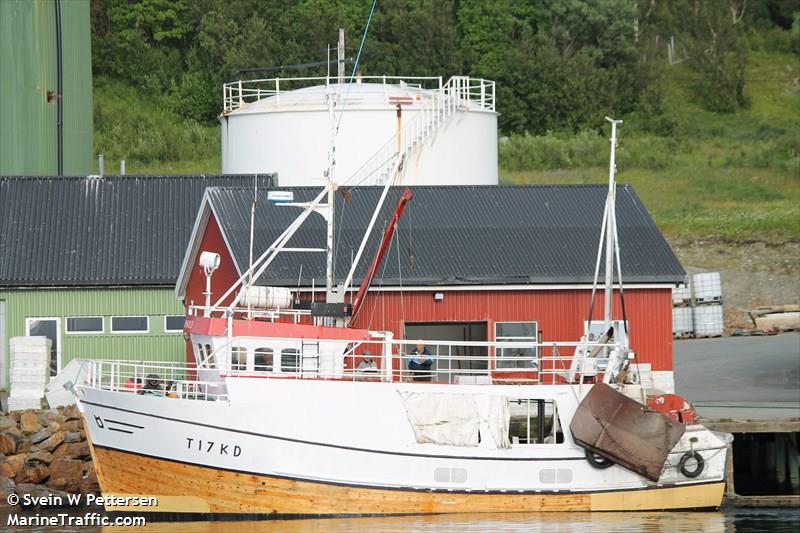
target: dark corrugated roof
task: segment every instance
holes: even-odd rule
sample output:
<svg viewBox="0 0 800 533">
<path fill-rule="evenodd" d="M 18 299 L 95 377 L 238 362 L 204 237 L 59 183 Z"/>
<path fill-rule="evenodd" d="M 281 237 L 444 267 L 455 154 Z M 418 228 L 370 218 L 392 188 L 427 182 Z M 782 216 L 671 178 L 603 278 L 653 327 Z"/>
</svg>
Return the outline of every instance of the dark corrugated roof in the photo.
<svg viewBox="0 0 800 533">
<path fill-rule="evenodd" d="M 560 186 L 473 186 L 413 187 L 414 196 L 401 219 L 392 247 L 376 277 L 375 285 L 428 285 L 550 283 L 590 283 L 593 276 L 607 187 L 590 185 Z M 631 186 L 618 186 L 617 214 L 624 281 L 643 283 L 673 283 L 683 281 L 685 272 Z M 352 190 L 352 200 L 346 204 L 337 193 L 335 237 L 337 282 L 343 281 L 381 192 L 381 187 L 363 187 Z M 251 191 L 209 188 L 209 198 L 238 264 L 245 269 L 248 261 Z M 263 284 L 290 285 L 310 285 L 313 277 L 317 286 L 325 284 L 325 254 L 292 253 L 279 255 L 259 282 Z M 255 253 L 266 249 L 299 213 L 300 208 L 275 205 L 266 201 L 266 190 L 260 197 L 256 216 Z M 389 194 L 355 277 L 355 284 L 361 279 L 377 247 L 381 230 L 393 212 L 402 189 L 396 187 Z M 289 244 L 294 247 L 325 247 L 325 225 L 322 217 L 313 214 Z M 294 188 L 295 201 L 312 200 L 321 189 L 317 188 Z"/>
<path fill-rule="evenodd" d="M 0 286 L 172 285 L 176 279 L 186 247 L 206 186 L 253 187 L 254 175 L 233 176 L 63 177 L 0 177 Z M 270 176 L 262 175 L 258 178 L 261 187 L 269 186 Z"/>
</svg>

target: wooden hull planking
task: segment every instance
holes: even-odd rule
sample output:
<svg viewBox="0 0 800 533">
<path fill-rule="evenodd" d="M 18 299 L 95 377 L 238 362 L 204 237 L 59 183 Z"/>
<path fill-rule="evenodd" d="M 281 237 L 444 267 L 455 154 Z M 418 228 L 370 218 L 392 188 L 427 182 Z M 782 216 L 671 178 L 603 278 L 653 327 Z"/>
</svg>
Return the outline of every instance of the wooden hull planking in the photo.
<svg viewBox="0 0 800 533">
<path fill-rule="evenodd" d="M 236 472 L 167 460 L 101 447 L 91 446 L 103 495 L 154 496 L 158 501 L 158 507 L 106 507 L 108 511 L 175 513 L 273 515 L 355 515 L 441 513 L 576 511 L 630 511 L 711 508 L 721 505 L 724 482 L 674 486 L 633 490 L 584 493 L 464 492 L 436 490 L 390 489 L 355 486 Z"/>
</svg>

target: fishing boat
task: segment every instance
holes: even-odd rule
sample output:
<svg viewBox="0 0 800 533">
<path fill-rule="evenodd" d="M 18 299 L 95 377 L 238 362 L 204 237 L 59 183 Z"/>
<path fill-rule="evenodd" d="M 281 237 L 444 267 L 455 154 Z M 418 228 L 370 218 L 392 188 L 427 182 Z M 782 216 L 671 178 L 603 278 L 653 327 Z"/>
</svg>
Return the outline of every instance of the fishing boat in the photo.
<svg viewBox="0 0 800 533">
<path fill-rule="evenodd" d="M 116 360 L 89 360 L 86 380 L 73 387 L 86 427 L 99 482 L 110 511 L 174 513 L 190 516 L 288 517 L 472 512 L 607 511 L 713 508 L 721 504 L 730 439 L 695 423 L 690 405 L 665 396 L 650 397 L 636 380 L 636 358 L 624 335 L 614 333 L 610 291 L 623 291 L 615 218 L 616 169 L 614 159 L 618 121 L 612 121 L 609 187 L 598 249 L 593 293 L 605 290 L 605 318 L 601 335 L 587 330 L 582 338 L 542 344 L 529 341 L 480 342 L 395 339 L 391 332 L 351 328 L 411 192 L 403 194 L 358 291 L 347 291 L 354 269 L 337 289 L 332 282 L 331 261 L 334 184 L 330 181 L 311 202 L 293 203 L 290 196 L 282 201 L 302 212 L 261 256 L 250 260 L 250 268 L 212 303 L 211 277 L 220 260 L 214 253 L 201 253 L 199 263 L 207 279 L 205 303 L 188 307 L 184 333 L 194 360 L 185 364 L 134 363 Z M 322 214 L 328 223 L 326 301 L 302 301 L 289 289 L 254 284 L 278 254 L 288 251 L 292 234 L 314 213 Z M 151 508 L 129 507 L 133 497 L 149 497 Z M 374 215 L 353 264 L 358 263 L 376 219 Z M 512 362 L 496 357 L 501 350 L 519 350 Z M 599 280 L 601 258 L 605 257 L 604 284 Z"/>
</svg>

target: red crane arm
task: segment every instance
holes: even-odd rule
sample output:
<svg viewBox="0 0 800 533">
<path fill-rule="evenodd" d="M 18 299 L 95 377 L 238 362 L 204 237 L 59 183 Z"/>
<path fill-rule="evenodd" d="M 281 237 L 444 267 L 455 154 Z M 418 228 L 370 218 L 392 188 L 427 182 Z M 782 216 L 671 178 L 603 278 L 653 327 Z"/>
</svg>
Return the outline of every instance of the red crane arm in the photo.
<svg viewBox="0 0 800 533">
<path fill-rule="evenodd" d="M 362 306 L 368 290 L 388 248 L 392 238 L 398 221 L 403 212 L 408 201 L 413 198 L 413 192 L 408 188 L 406 188 L 399 200 L 393 216 L 388 222 L 384 230 L 382 239 L 376 254 L 373 259 L 361 284 L 353 302 L 351 322 L 356 318 Z"/>
</svg>

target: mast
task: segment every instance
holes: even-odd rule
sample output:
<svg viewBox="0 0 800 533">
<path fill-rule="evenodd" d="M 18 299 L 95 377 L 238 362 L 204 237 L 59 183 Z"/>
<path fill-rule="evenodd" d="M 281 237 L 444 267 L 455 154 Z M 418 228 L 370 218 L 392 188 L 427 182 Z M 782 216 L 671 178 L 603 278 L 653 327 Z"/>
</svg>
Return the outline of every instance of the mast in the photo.
<svg viewBox="0 0 800 533">
<path fill-rule="evenodd" d="M 342 301 L 343 294 L 335 294 L 333 274 L 334 218 L 334 193 L 337 187 L 335 181 L 335 143 L 337 131 L 335 108 L 341 96 L 341 89 L 344 82 L 344 29 L 340 29 L 337 47 L 337 83 L 335 92 L 329 90 L 328 97 L 329 118 L 330 126 L 330 144 L 328 154 L 327 168 L 325 173 L 327 194 L 327 203 L 320 212 L 326 219 L 327 224 L 326 247 L 326 301 L 330 303 Z"/>
<path fill-rule="evenodd" d="M 616 236 L 615 200 L 616 186 L 616 175 L 615 152 L 617 143 L 616 128 L 622 121 L 605 117 L 612 125 L 609 173 L 609 185 L 606 206 L 606 221 L 605 236 L 606 240 L 605 255 L 604 318 L 604 331 L 608 331 L 612 324 L 613 277 Z"/>
</svg>

